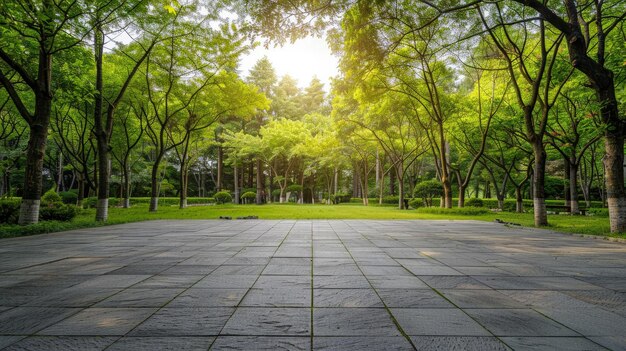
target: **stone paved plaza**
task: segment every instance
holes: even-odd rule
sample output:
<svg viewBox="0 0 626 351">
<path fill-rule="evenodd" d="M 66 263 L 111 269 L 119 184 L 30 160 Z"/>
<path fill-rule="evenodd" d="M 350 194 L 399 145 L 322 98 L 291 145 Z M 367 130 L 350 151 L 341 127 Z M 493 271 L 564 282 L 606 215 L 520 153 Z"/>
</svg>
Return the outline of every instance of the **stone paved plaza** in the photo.
<svg viewBox="0 0 626 351">
<path fill-rule="evenodd" d="M 247 220 L 217 221 L 157 221 L 120 225 L 0 241 L 0 348 L 11 350 L 449 350 L 626 350 L 626 244 L 474 221 L 439 221 L 293 220 L 275 221 Z"/>
</svg>

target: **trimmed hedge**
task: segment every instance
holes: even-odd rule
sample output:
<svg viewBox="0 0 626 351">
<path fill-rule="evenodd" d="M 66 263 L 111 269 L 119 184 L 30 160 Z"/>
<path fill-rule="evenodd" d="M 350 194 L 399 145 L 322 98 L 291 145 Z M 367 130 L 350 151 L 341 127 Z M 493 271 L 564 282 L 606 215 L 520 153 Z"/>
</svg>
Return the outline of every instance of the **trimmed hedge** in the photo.
<svg viewBox="0 0 626 351">
<path fill-rule="evenodd" d="M 21 203 L 19 199 L 2 199 L 0 202 L 0 223 L 11 224 L 17 224 L 18 220 Z"/>
<path fill-rule="evenodd" d="M 483 207 L 484 205 L 484 203 L 482 199 L 478 198 L 471 198 L 466 200 L 464 205 L 467 207 Z"/>
<path fill-rule="evenodd" d="M 213 197 L 190 197 L 186 199 L 188 205 L 208 204 L 215 204 L 216 202 Z M 174 206 L 179 205 L 180 201 L 179 197 L 159 197 L 159 206 Z M 131 197 L 130 202 L 131 206 L 138 205 L 148 205 L 150 202 L 150 197 Z M 84 199 L 83 200 L 82 208 L 95 208 L 97 201 L 97 197 L 89 197 Z M 109 207 L 115 207 L 121 204 L 121 198 L 109 197 Z"/>
<path fill-rule="evenodd" d="M 223 204 L 227 203 L 232 202 L 232 197 L 229 192 L 223 191 L 219 192 L 217 192 L 214 196 L 215 200 L 217 204 Z"/>
<path fill-rule="evenodd" d="M 432 214 L 446 214 L 463 215 L 474 216 L 478 215 L 482 215 L 490 213 L 489 209 L 477 207 L 451 208 L 451 209 L 436 207 L 424 207 L 416 209 L 418 213 Z"/>
<path fill-rule="evenodd" d="M 72 205 L 63 204 L 62 202 L 57 202 L 44 206 L 40 207 L 39 216 L 40 220 L 45 221 L 55 220 L 56 221 L 70 221 L 77 215 L 79 210 L 76 206 Z"/>
</svg>

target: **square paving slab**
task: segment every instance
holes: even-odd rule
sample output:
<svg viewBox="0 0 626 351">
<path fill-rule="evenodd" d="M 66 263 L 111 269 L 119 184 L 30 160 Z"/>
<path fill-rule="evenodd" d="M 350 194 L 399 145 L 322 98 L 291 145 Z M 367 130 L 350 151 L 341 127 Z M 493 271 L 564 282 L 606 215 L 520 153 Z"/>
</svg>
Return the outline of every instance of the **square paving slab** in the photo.
<svg viewBox="0 0 626 351">
<path fill-rule="evenodd" d="M 626 350 L 626 244 L 578 237 L 544 230 L 505 227 L 500 224 L 471 221 L 279 220 L 148 221 L 144 222 L 1 240 L 0 263 L 0 349 L 7 350 L 481 350 Z"/>
</svg>

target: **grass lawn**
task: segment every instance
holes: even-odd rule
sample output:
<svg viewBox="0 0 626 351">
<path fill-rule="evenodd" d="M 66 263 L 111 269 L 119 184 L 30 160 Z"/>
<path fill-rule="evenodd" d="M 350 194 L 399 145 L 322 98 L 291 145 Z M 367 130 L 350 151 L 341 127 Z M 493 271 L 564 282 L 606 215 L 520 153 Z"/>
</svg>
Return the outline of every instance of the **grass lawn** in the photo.
<svg viewBox="0 0 626 351">
<path fill-rule="evenodd" d="M 533 226 L 533 217 L 531 213 L 518 214 L 505 212 L 474 215 L 467 215 L 455 213 L 438 214 L 420 213 L 414 210 L 400 210 L 393 206 L 382 206 L 376 205 L 364 206 L 357 204 L 325 205 L 321 204 L 311 205 L 282 204 L 256 205 L 228 205 L 194 206 L 182 210 L 175 206 L 161 206 L 156 214 L 148 212 L 147 205 L 138 205 L 129 209 L 117 208 L 110 208 L 108 224 L 115 224 L 158 219 L 216 219 L 222 216 L 238 217 L 243 216 L 257 216 L 261 219 L 392 219 L 399 220 L 418 219 L 441 220 L 472 220 L 493 221 L 497 218 L 507 222 L 518 223 L 524 226 Z M 563 214 L 547 216 L 550 223 L 548 228 L 556 231 L 583 234 L 626 238 L 626 234 L 609 234 L 609 218 L 590 216 L 571 216 Z M 94 221 L 95 209 L 84 210 L 72 222 L 42 222 L 38 224 L 25 227 L 13 225 L 0 225 L 0 237 L 10 237 L 81 228 L 103 225 Z"/>
</svg>

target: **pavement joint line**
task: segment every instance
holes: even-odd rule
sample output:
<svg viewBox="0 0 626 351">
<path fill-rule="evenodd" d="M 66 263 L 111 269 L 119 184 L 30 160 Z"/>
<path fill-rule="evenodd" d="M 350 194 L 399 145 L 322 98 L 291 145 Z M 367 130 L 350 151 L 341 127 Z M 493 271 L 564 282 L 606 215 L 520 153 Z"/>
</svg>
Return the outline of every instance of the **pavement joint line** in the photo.
<svg viewBox="0 0 626 351">
<path fill-rule="evenodd" d="M 208 350 L 212 350 L 211 349 L 217 340 L 218 337 L 221 336 L 223 331 L 225 327 L 232 318 L 237 311 L 240 305 L 256 283 L 260 278 L 263 272 L 271 262 L 271 259 L 276 253 L 282 245 L 293 229 L 297 221 L 294 222 L 284 236 L 273 252 L 268 261 L 264 266 L 263 270 L 259 273 L 257 277 L 250 287 L 247 289 L 245 294 L 241 298 L 237 304 L 233 309 L 233 313 L 229 317 L 220 329 L 212 343 L 209 346 Z M 255 239 L 255 241 L 262 236 L 267 233 L 278 225 L 284 221 L 279 221 L 276 223 L 261 234 Z M 237 252 L 239 253 L 246 247 L 244 246 Z M 255 306 L 261 308 L 266 308 L 259 306 Z"/>
<path fill-rule="evenodd" d="M 203 288 L 246 287 L 233 292 L 232 296 L 251 295 L 255 288 L 297 287 L 305 295 L 288 293 L 287 299 L 306 297 L 306 283 L 311 284 L 311 332 L 293 340 L 300 347 L 314 349 L 313 339 L 321 345 L 340 347 L 344 336 L 359 345 L 370 344 L 357 334 L 379 334 L 383 339 L 371 338 L 384 347 L 390 334 L 409 349 L 406 338 L 389 319 L 396 313 L 408 333 L 422 336 L 409 336 L 418 348 L 432 342 L 433 346 L 466 341 L 471 345 L 524 348 L 534 345 L 549 349 L 555 347 L 622 348 L 626 343 L 620 327 L 626 320 L 619 298 L 626 289 L 626 246 L 602 241 L 583 240 L 567 235 L 547 235 L 545 231 L 500 230 L 488 224 L 477 226 L 464 222 L 445 226 L 429 221 L 254 221 L 259 226 L 201 221 L 170 225 L 165 221 L 107 231 L 107 240 L 88 241 L 90 237 L 101 238 L 99 228 L 92 228 L 79 234 L 30 237 L 25 240 L 7 241 L 0 263 L 7 262 L 0 277 L 0 293 L 3 298 L 0 346 L 34 346 L 42 348 L 60 338 L 79 348 L 86 341 L 107 334 L 98 344 L 109 349 L 120 346 L 128 330 L 142 324 L 144 316 L 162 308 L 179 296 L 219 269 L 216 280 L 209 279 Z M 193 299 L 193 304 L 238 306 L 226 309 L 213 319 L 211 309 L 201 314 L 210 318 L 211 328 L 190 329 L 200 320 L 185 318 L 175 325 L 160 316 L 151 329 L 142 329 L 140 338 L 150 343 L 159 342 L 158 334 L 163 333 L 168 346 L 186 342 L 178 330 L 202 335 L 186 335 L 192 337 L 205 337 L 201 348 L 218 348 L 215 342 L 227 320 L 235 321 L 232 313 L 243 304 L 243 296 L 233 304 L 205 290 L 210 301 Z M 265 307 L 281 307 L 285 293 L 255 294 L 253 303 L 267 306 L 252 307 L 250 312 L 262 319 L 251 321 L 237 319 L 234 334 L 263 337 L 263 346 L 277 345 L 285 335 L 277 329 L 263 327 Z M 115 301 L 110 308 L 121 307 L 112 315 L 124 323 L 110 329 L 96 323 L 109 313 L 86 318 L 94 313 L 75 315 L 108 299 Z M 314 311 L 335 320 L 351 321 L 334 333 L 339 338 L 315 336 Z M 305 309 L 278 315 L 267 320 L 291 326 L 306 325 L 306 304 Z M 167 277 L 156 279 L 162 266 L 173 267 L 192 256 L 198 256 L 184 263 L 198 267 L 179 266 L 171 271 L 190 275 L 183 278 Z M 375 298 L 379 299 L 369 312 L 363 308 L 363 322 L 353 318 L 348 307 L 336 314 L 331 306 L 368 307 Z M 273 256 L 300 258 L 280 260 L 266 272 L 270 275 L 294 275 L 298 278 L 259 279 Z M 171 289 L 153 293 L 136 289 L 153 285 Z M 470 329 L 447 327 L 446 321 L 467 322 Z M 443 324 L 436 329 L 428 328 L 431 323 L 422 316 L 431 315 Z M 358 292 L 331 292 L 330 288 L 369 289 Z M 131 308 L 135 305 L 153 306 L 149 309 L 124 312 L 124 307 Z M 231 274 L 254 274 L 240 281 L 230 280 Z M 454 311 L 446 311 L 443 307 L 469 312 L 483 322 Z M 487 326 L 493 330 L 478 332 L 489 338 L 467 336 Z M 233 345 L 241 339 L 229 337 L 218 343 Z M 417 314 L 403 308 L 435 308 Z M 108 275 L 109 268 L 127 267 L 124 271 Z M 77 257 L 92 259 L 61 262 L 52 262 Z M 124 292 L 133 294 L 121 300 L 113 297 Z M 177 307 L 188 307 L 192 301 L 186 299 Z M 59 259 L 37 264 L 33 269 L 33 263 L 52 258 Z M 110 288 L 109 279 L 114 279 L 118 288 Z M 57 293 L 73 287 L 71 295 Z M 108 257 L 99 265 L 94 257 Z M 38 251 L 49 243 L 53 250 Z M 327 324 L 318 324 L 317 331 L 327 328 Z M 327 290 L 318 294 L 315 284 Z M 95 284 L 81 284 L 96 277 Z M 329 306 L 314 309 L 316 303 Z M 392 274 L 404 275 L 396 281 Z M 277 331 L 276 338 L 265 335 Z M 438 336 L 449 332 L 450 338 Z M 341 324 L 331 323 L 332 330 Z M 304 266 L 291 268 L 291 263 Z M 155 231 L 161 235 L 147 235 Z M 124 277 L 115 274 L 136 275 Z"/>
<path fill-rule="evenodd" d="M 370 280 L 367 275 L 363 272 L 360 265 L 354 259 L 352 253 L 345 244 L 343 240 L 337 233 L 333 227 L 333 230 L 348 253 L 361 273 L 367 281 L 370 287 L 381 301 L 392 322 L 403 337 L 407 340 L 414 350 L 418 350 L 416 346 L 408 334 L 404 330 L 393 314 L 388 306 L 384 300 L 383 300 L 378 291 L 372 284 Z M 363 234 L 359 233 L 361 236 L 371 243 L 371 240 L 364 236 Z M 347 225 L 352 228 L 348 223 L 344 223 Z"/>
</svg>

